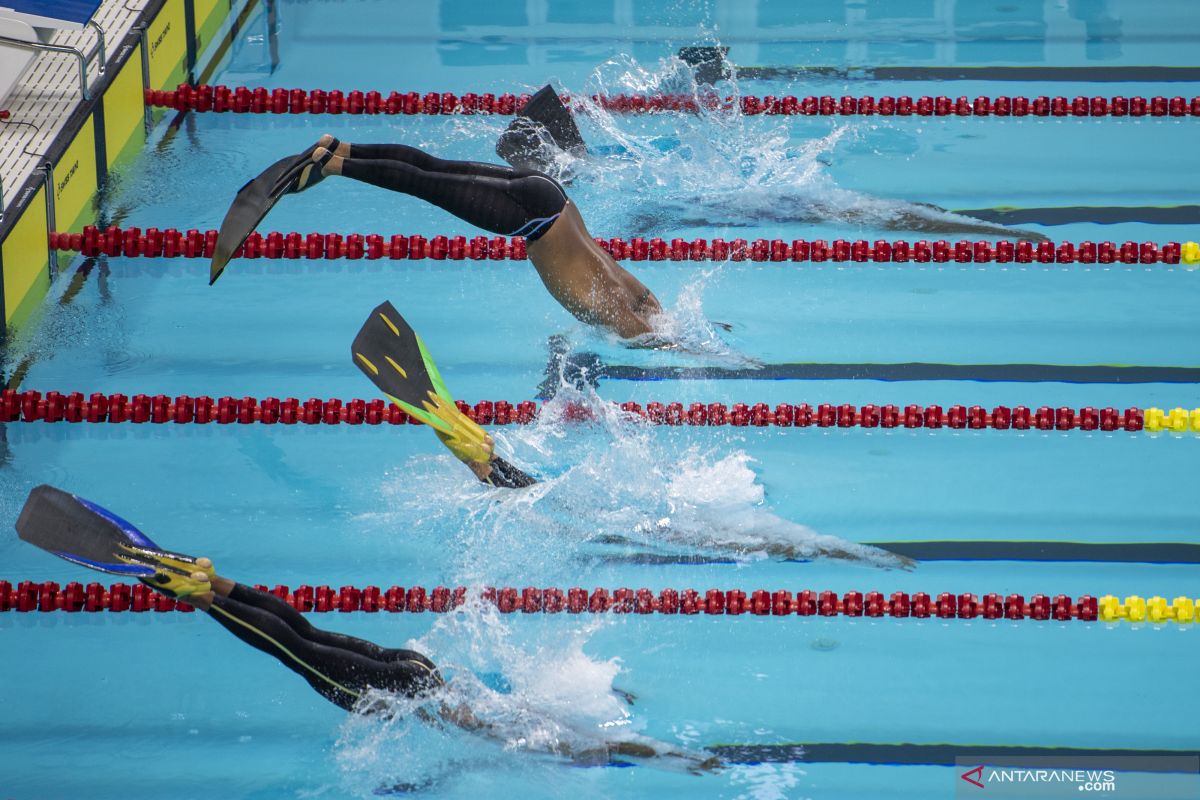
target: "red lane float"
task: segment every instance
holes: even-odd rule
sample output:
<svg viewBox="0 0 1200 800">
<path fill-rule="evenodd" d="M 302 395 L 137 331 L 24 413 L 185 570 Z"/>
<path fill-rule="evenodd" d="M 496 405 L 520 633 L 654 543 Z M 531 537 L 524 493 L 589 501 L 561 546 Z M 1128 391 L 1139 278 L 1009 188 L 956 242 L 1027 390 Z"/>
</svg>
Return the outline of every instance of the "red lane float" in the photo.
<svg viewBox="0 0 1200 800">
<path fill-rule="evenodd" d="M 606 589 L 513 587 L 484 588 L 478 598 L 495 606 L 501 613 L 610 613 L 674 615 L 902 617 L 949 619 L 1070 620 L 1097 621 L 1098 599 L 1087 594 L 1074 601 L 1069 596 L 1036 594 L 1028 599 L 1019 594 L 916 593 L 847 592 L 840 596 L 832 591 L 708 590 L 702 593 L 695 590 Z M 141 583 L 83 584 L 74 581 L 62 586 L 52 581 L 40 582 L 26 581 L 0 581 L 0 611 L 33 612 L 192 612 L 194 607 L 157 593 Z M 467 603 L 466 587 L 410 587 L 298 586 L 293 590 L 284 584 L 273 587 L 256 586 L 275 595 L 299 611 L 320 613 L 339 612 L 444 613 Z"/>
<path fill-rule="evenodd" d="M 678 95 L 592 95 L 589 101 L 606 110 L 619 113 L 696 113 L 702 109 L 736 111 L 746 115 L 816 116 L 981 117 L 1038 117 L 1047 118 L 1200 117 L 1200 97 L 1084 96 L 976 96 L 918 96 L 762 96 L 720 97 L 714 94 Z M 314 90 L 236 86 L 180 84 L 175 90 L 145 90 L 145 105 L 184 111 L 249 114 L 293 114 L 414 115 L 484 114 L 513 115 L 521 110 L 531 95 L 506 93 L 392 92 L 385 96 L 377 91 Z M 563 103 L 572 104 L 572 97 L 562 94 Z"/>
<path fill-rule="evenodd" d="M 1050 242 L 971 240 L 832 240 L 733 239 L 631 238 L 612 237 L 595 241 L 616 260 L 645 261 L 714 261 L 957 264 L 1169 264 L 1181 264 L 1181 242 Z M 233 256 L 249 259 L 364 260 L 526 260 L 526 243 L 522 237 L 392 235 L 282 232 L 254 233 Z M 49 248 L 62 252 L 79 252 L 86 256 L 169 258 L 211 258 L 215 250 L 217 230 L 205 231 L 111 226 L 103 230 L 87 225 L 82 233 L 50 232 Z"/>
<path fill-rule="evenodd" d="M 1134 406 L 1121 411 L 1111 407 L 1006 407 L 919 405 L 788 404 L 702 403 L 623 402 L 618 408 L 651 424 L 673 426 L 829 427 L 1024 430 L 1141 431 L 1144 427 L 1144 411 Z M 179 424 L 386 425 L 422 424 L 397 406 L 379 399 L 363 400 L 233 397 L 104 394 L 100 393 L 19 391 L 8 389 L 0 393 L 0 422 Z M 472 406 L 456 400 L 457 407 L 479 425 L 529 424 L 542 412 L 534 401 L 509 402 L 483 400 Z M 591 420 L 597 412 L 587 405 L 567 405 L 561 412 L 565 420 Z"/>
</svg>

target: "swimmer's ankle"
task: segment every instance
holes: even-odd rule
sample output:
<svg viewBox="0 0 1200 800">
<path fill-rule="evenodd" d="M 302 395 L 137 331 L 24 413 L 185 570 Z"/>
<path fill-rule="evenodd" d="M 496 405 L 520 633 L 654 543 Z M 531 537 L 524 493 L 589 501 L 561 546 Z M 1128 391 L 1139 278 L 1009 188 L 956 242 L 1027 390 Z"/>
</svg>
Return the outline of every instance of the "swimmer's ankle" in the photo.
<svg viewBox="0 0 1200 800">
<path fill-rule="evenodd" d="M 236 584 L 235 582 L 230 579 L 217 575 L 211 577 L 211 584 L 213 593 L 225 597 L 229 596 Z"/>
<path fill-rule="evenodd" d="M 202 611 L 208 611 L 214 602 L 216 594 L 211 591 L 192 595 L 181 601 L 186 603 Z"/>
<path fill-rule="evenodd" d="M 473 473 L 478 477 L 480 481 L 487 483 L 492 472 L 493 468 L 490 462 L 476 462 L 472 461 L 466 463 Z"/>
<path fill-rule="evenodd" d="M 318 164 L 327 158 L 321 169 L 321 175 L 324 176 L 341 174 L 344 158 L 335 154 L 330 156 L 328 150 L 323 147 L 318 147 L 313 151 L 312 160 Z"/>
</svg>

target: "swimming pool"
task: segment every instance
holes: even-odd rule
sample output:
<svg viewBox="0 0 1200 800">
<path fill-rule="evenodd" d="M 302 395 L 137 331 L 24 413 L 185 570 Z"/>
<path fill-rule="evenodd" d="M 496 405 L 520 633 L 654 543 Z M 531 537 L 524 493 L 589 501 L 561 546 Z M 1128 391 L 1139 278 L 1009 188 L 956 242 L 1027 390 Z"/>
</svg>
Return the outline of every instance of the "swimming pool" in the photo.
<svg viewBox="0 0 1200 800">
<path fill-rule="evenodd" d="M 203 260 L 80 258 L 59 279 L 43 321 L 12 343 L 5 360 L 39 391 L 343 398 L 376 396 L 348 359 L 349 342 L 370 307 L 391 298 L 429 345 L 453 393 L 469 401 L 534 399 L 556 349 L 610 368 L 594 388 L 563 387 L 554 403 L 588 403 L 598 419 L 496 429 L 505 449 L 544 480 L 535 492 L 503 497 L 480 487 L 419 428 L 386 426 L 4 425 L 0 518 L 13 520 L 31 486 L 50 482 L 115 509 L 167 546 L 211 556 L 225 575 L 270 585 L 597 587 L 864 591 L 1196 597 L 1195 434 L 1086 431 L 647 426 L 625 419 L 600 401 L 766 403 L 1195 408 L 1195 382 L 1083 382 L 950 380 L 786 379 L 789 364 L 892 365 L 1200 366 L 1195 274 L 1177 265 L 648 263 L 630 267 L 669 306 L 699 355 L 631 350 L 576 323 L 550 299 L 527 263 L 501 261 L 239 261 L 210 289 Z M 174 797 L 356 797 L 405 783 L 444 798 L 513 791 L 529 796 L 951 797 L 961 769 L 899 764 L 851 743 L 938 745 L 1196 751 L 1195 626 L 987 619 L 499 614 L 471 608 L 451 614 L 323 614 L 314 622 L 398 647 L 410 640 L 463 683 L 468 698 L 528 740 L 584 741 L 632 730 L 688 749 L 737 744 L 724 771 L 700 777 L 651 769 L 587 769 L 404 722 L 352 719 L 196 614 L 3 614 L 4 797 L 118 797 L 138 786 L 169 786 Z M 669 56 L 684 44 L 723 42 L 736 65 L 1184 66 L 1183 4 L 905 4 L 758 4 L 499 4 L 279 3 L 279 68 L 270 73 L 265 16 L 255 12 L 217 83 L 454 93 L 528 91 L 551 79 L 569 93 L 676 91 L 691 75 Z M 577 165 L 571 191 L 597 237 L 961 239 L 886 229 L 912 201 L 955 209 L 1174 206 L 1188 203 L 1193 119 L 828 118 L 593 114 L 581 126 L 601 154 Z M 350 141 L 407 141 L 448 157 L 486 159 L 507 117 L 359 117 L 190 114 L 164 120 L 101 214 L 121 226 L 216 228 L 236 189 L 269 161 L 308 146 L 325 130 Z M 462 222 L 408 198 L 333 179 L 302 198 L 286 198 L 266 221 L 272 231 L 474 235 Z M 750 95 L 1194 95 L 1194 84 L 875 80 L 853 74 L 738 81 Z M 810 542 L 814 532 L 856 543 L 928 543 L 916 568 L 733 556 L 713 540 Z M 1187 241 L 1193 225 L 1074 223 L 1032 228 L 1060 240 Z M 94 580 L 7 537 L 0 538 L 7 579 Z M 670 379 L 669 367 L 725 369 L 706 378 Z M 1133 543 L 1119 561 L 1099 561 L 1100 545 Z M 630 707 L 608 691 L 614 685 L 638 696 Z"/>
</svg>

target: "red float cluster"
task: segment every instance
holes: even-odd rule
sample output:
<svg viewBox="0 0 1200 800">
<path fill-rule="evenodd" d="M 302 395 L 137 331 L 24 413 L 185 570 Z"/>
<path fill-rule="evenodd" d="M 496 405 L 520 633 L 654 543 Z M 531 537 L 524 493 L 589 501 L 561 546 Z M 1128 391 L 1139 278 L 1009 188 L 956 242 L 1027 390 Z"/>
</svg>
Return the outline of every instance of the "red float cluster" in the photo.
<svg viewBox="0 0 1200 800">
<path fill-rule="evenodd" d="M 55 581 L 37 582 L 25 580 L 14 585 L 8 581 L 0 581 L 0 611 L 39 612 L 63 611 L 68 612 L 124 612 L 169 611 L 192 612 L 195 608 L 154 591 L 144 584 L 114 583 L 107 587 L 95 581 L 86 585 L 71 582 L 62 587 Z"/>
<path fill-rule="evenodd" d="M 4 390 L 0 395 L 0 422 L 136 423 L 229 424 L 381 425 L 422 424 L 399 407 L 379 399 L 362 400 L 275 398 L 234 397 L 178 396 L 136 394 L 70 393 L 27 391 Z M 530 400 L 514 405 L 505 401 L 482 401 L 471 407 L 459 400 L 459 409 L 481 424 L 528 424 L 537 415 L 537 405 Z"/>
<path fill-rule="evenodd" d="M 895 617 L 952 619 L 1069 620 L 1096 621 L 1098 606 L 1095 596 L 1083 595 L 1076 602 L 1066 595 L 1034 595 L 1027 600 L 1021 594 L 937 594 L 893 592 L 889 597 L 877 591 L 836 593 L 832 591 L 768 591 L 665 589 L 657 593 L 645 588 L 594 589 L 524 588 L 485 588 L 479 597 L 503 613 L 617 613 L 675 615 L 705 615 Z M 40 582 L 0 582 L 0 611 L 133 612 L 194 611 L 193 607 L 155 592 L 143 584 L 68 583 L 64 588 L 54 581 Z M 336 590 L 327 585 L 290 587 L 255 587 L 273 594 L 301 612 L 342 612 L 443 613 L 464 605 L 468 596 L 466 587 L 451 588 L 344 586 Z"/>
<path fill-rule="evenodd" d="M 174 90 L 145 90 L 144 101 L 147 106 L 169 108 L 181 111 L 264 114 L 438 115 L 445 114 L 486 114 L 513 115 L 522 109 L 529 98 L 528 94 L 467 93 L 460 96 L 453 93 L 390 92 L 386 97 L 377 91 L 312 90 L 237 86 L 239 87 L 181 84 Z"/>
<path fill-rule="evenodd" d="M 624 402 L 619 408 L 656 425 L 850 428 L 893 428 L 1029 430 L 1140 431 L 1143 427 L 1143 412 L 1139 409 L 1049 407 L 997 406 L 989 410 L 981 406 L 904 405 L 800 404 L 733 403 L 647 403 Z M 0 422 L 141 423 L 360 425 L 422 424 L 397 406 L 381 400 L 362 400 L 230 397 L 107 394 L 102 393 L 18 391 L 12 389 L 0 391 Z M 456 400 L 456 406 L 479 425 L 530 424 L 540 412 L 535 402 L 482 401 L 472 406 Z M 562 409 L 567 420 L 586 420 L 595 416 L 592 407 L 574 404 Z"/>
<path fill-rule="evenodd" d="M 1094 117 L 1173 117 L 1200 116 L 1200 97 L 1048 96 L 1018 97 L 878 96 L 765 96 L 719 97 L 715 95 L 621 95 L 593 95 L 590 100 L 606 110 L 623 113 L 698 112 L 700 108 L 734 110 L 749 115 L 823 116 Z M 511 115 L 521 111 L 530 96 L 526 94 L 390 92 L 386 97 L 378 91 L 276 89 L 182 84 L 172 91 L 146 90 L 144 99 L 147 106 L 171 108 L 179 111 L 288 114 L 416 115 L 487 114 Z"/>
<path fill-rule="evenodd" d="M 620 404 L 623 411 L 640 415 L 653 424 L 673 426 L 755 426 L 843 428 L 929 428 L 1019 430 L 1067 430 L 1138 431 L 1143 429 L 1143 412 L 1137 408 L 1128 408 L 1123 413 L 1110 406 L 1102 409 L 1041 406 L 1037 408 L 997 406 L 989 411 L 981 406 L 954 405 L 944 409 L 939 405 L 878 406 L 871 404 L 859 407 L 852 404 L 778 404 L 772 409 L 766 402 L 752 405 L 737 402 L 731 408 L 722 403 L 665 404 L 653 402 L 643 407 L 633 401 Z"/>
<path fill-rule="evenodd" d="M 741 97 L 740 108 L 744 114 L 800 115 L 811 116 L 878 116 L 1041 117 L 1165 117 L 1200 116 L 1200 97 L 1132 97 L 1040 96 L 1032 98 L 1022 96 L 976 97 L 921 96 L 915 98 L 908 96 L 854 97 L 810 96 L 802 97 Z"/>
<path fill-rule="evenodd" d="M 428 239 L 424 236 L 340 234 L 270 232 L 266 236 L 254 231 L 233 256 L 251 259 L 334 259 L 451 260 L 525 260 L 527 256 L 524 237 L 472 237 L 439 235 Z M 79 252 L 86 256 L 173 258 L 211 258 L 215 251 L 218 232 L 212 229 L 206 231 L 148 228 L 143 232 L 139 227 L 121 228 L 113 225 L 103 231 L 87 225 L 81 233 L 50 233 L 49 246 L 53 250 Z"/>
<path fill-rule="evenodd" d="M 898 263 L 1042 263 L 1125 264 L 1180 263 L 1181 246 L 1177 241 L 1163 244 L 1127 242 L 1120 244 L 1109 242 L 1056 243 L 1051 242 L 967 240 L 904 241 L 824 240 L 736 239 L 728 242 L 720 238 L 687 240 L 676 238 L 670 240 L 634 238 L 628 241 L 618 238 L 596 241 L 616 260 L 731 261 Z"/>
<path fill-rule="evenodd" d="M 616 260 L 649 261 L 727 261 L 840 263 L 1111 264 L 1178 264 L 1181 260 L 1180 242 L 1060 242 L 940 240 L 898 241 L 774 239 L 652 239 L 614 237 L 595 241 Z M 235 257 L 276 259 L 521 260 L 528 258 L 523 237 L 485 237 L 358 234 L 275 232 L 265 234 L 254 232 L 235 253 Z M 218 231 L 109 227 L 102 231 L 89 225 L 80 233 L 50 233 L 50 249 L 79 252 L 87 256 L 174 258 L 212 258 Z"/>
</svg>

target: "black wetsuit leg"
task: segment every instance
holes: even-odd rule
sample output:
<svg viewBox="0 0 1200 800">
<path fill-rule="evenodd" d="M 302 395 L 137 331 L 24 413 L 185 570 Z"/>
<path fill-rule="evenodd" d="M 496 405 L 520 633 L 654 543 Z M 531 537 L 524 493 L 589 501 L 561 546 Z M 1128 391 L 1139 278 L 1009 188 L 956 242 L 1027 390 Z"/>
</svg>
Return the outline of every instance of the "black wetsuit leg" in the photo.
<svg viewBox="0 0 1200 800">
<path fill-rule="evenodd" d="M 261 609 L 276 616 L 304 638 L 316 643 L 349 650 L 374 659 L 384 661 L 393 660 L 392 654 L 414 654 L 414 651 L 384 648 L 372 642 L 343 634 L 324 630 L 314 626 L 299 612 L 289 604 L 269 592 L 264 592 L 243 584 L 236 584 L 229 596 L 232 600 Z M 415 654 L 419 658 L 426 660 L 423 656 Z M 428 662 L 431 669 L 433 662 Z"/>
<path fill-rule="evenodd" d="M 319 693 L 342 708 L 352 711 L 369 688 L 415 696 L 441 685 L 442 680 L 431 660 L 415 651 L 383 648 L 367 641 L 315 628 L 288 604 L 270 594 L 237 583 L 229 597 L 217 596 L 208 612 L 216 621 L 244 642 L 271 655 L 302 677 Z"/>
<path fill-rule="evenodd" d="M 509 179 L 515 177 L 517 170 L 507 165 L 472 161 L 441 159 L 409 145 L 391 143 L 377 144 L 361 144 L 355 143 L 350 145 L 349 159 L 382 160 L 390 160 L 406 163 L 428 172 L 440 172 L 450 174 L 462 174 Z"/>
<path fill-rule="evenodd" d="M 548 176 L 532 170 L 518 170 L 499 165 L 438 159 L 417 149 L 403 145 L 351 145 L 350 156 L 344 160 L 341 172 L 343 176 L 414 196 L 433 204 L 484 230 L 506 236 L 522 236 L 533 242 L 546 232 L 565 207 L 567 197 L 559 184 Z"/>
</svg>

